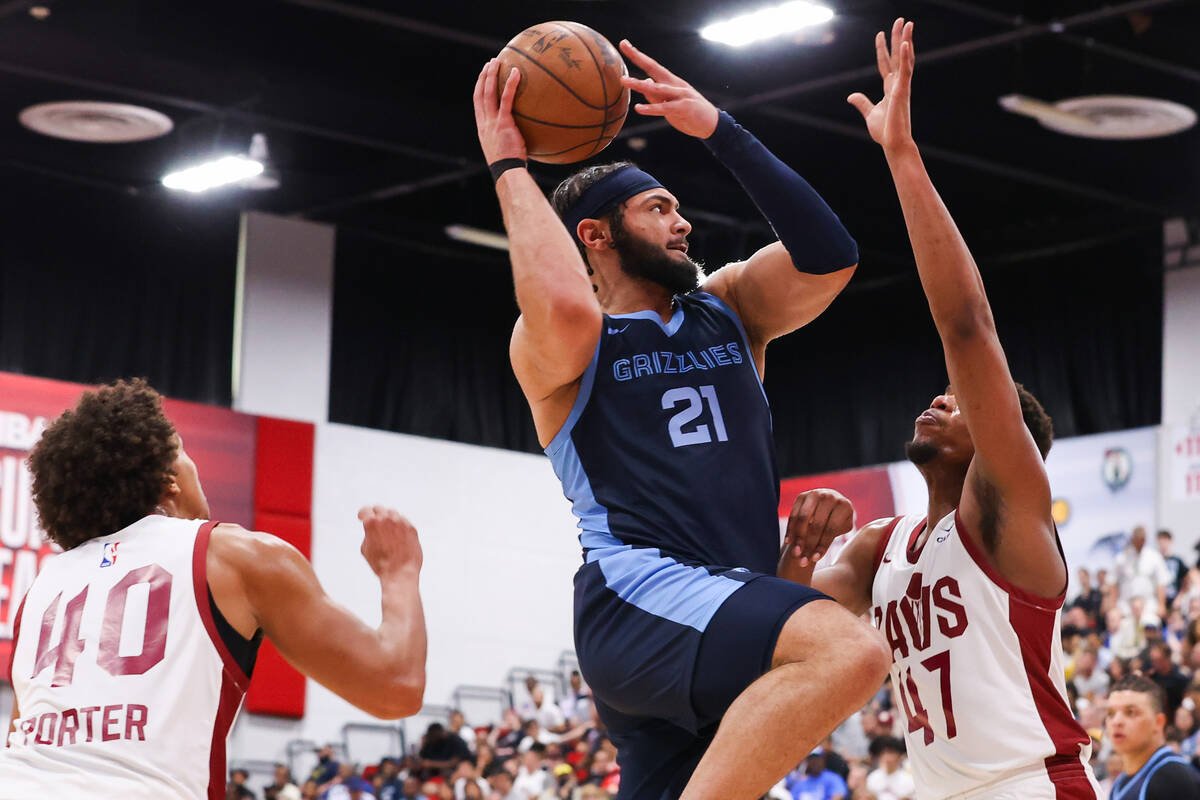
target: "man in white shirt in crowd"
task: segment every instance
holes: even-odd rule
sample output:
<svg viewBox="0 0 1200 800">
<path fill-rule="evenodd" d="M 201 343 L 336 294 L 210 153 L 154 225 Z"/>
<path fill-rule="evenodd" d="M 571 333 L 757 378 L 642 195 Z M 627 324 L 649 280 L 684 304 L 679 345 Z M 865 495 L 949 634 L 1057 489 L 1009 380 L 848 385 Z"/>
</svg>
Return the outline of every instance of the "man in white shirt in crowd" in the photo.
<svg viewBox="0 0 1200 800">
<path fill-rule="evenodd" d="M 1098 668 L 1098 656 L 1095 650 L 1089 647 L 1083 650 L 1077 658 L 1074 676 L 1072 681 L 1079 697 L 1085 697 L 1092 701 L 1107 695 L 1110 679 L 1106 672 Z"/>
<path fill-rule="evenodd" d="M 1161 619 L 1166 617 L 1166 586 L 1172 579 L 1162 555 L 1157 549 L 1146 547 L 1146 532 L 1144 527 L 1138 526 L 1132 531 L 1128 545 L 1116 558 L 1112 578 L 1119 588 L 1119 600 L 1128 604 L 1134 597 L 1144 597 L 1149 602 L 1157 603 L 1156 612 Z"/>
<path fill-rule="evenodd" d="M 584 684 L 579 670 L 572 670 L 570 677 L 570 688 L 560 702 L 560 709 L 563 716 L 569 724 L 574 724 L 589 721 L 591 709 L 590 702 L 591 696 L 589 691 Z"/>
<path fill-rule="evenodd" d="M 535 743 L 521 755 L 521 761 L 517 776 L 514 782 L 514 791 L 519 797 L 535 800 L 549 787 L 550 779 L 549 773 L 543 768 L 542 761 L 545 748 L 541 743 Z"/>
<path fill-rule="evenodd" d="M 475 749 L 476 737 L 475 730 L 466 723 L 463 713 L 457 709 L 452 709 L 449 715 L 449 721 L 448 730 L 451 734 L 456 735 L 464 741 L 470 751 L 474 753 Z"/>
<path fill-rule="evenodd" d="M 902 740 L 889 736 L 880 736 L 873 741 L 870 748 L 871 757 L 877 758 L 879 766 L 867 776 L 866 788 L 878 800 L 911 800 L 915 795 L 915 784 L 911 773 L 904 762 L 905 745 Z"/>
</svg>

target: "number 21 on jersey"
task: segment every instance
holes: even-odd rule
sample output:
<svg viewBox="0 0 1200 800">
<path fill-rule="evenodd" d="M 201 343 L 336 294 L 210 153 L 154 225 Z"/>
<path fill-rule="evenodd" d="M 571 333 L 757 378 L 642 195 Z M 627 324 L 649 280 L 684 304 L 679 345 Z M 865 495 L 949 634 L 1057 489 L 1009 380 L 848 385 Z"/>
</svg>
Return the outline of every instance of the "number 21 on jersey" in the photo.
<svg viewBox="0 0 1200 800">
<path fill-rule="evenodd" d="M 698 388 L 688 386 L 669 389 L 661 396 L 661 409 L 668 410 L 684 406 L 669 418 L 668 427 L 672 443 L 675 448 L 693 445 L 711 443 L 714 439 L 714 433 L 717 441 L 724 442 L 729 440 L 715 389 L 712 385 L 705 385 Z M 711 427 L 706 423 L 699 423 L 689 430 L 684 430 L 684 426 L 689 425 L 702 415 L 706 404 L 711 418 Z"/>
</svg>

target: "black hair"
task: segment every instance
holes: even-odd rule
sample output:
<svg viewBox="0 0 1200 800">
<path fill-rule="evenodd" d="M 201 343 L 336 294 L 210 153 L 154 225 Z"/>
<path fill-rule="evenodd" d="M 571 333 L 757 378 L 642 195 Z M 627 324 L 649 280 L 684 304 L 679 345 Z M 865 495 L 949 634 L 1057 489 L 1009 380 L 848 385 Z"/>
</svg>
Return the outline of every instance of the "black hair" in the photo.
<svg viewBox="0 0 1200 800">
<path fill-rule="evenodd" d="M 1165 692 L 1158 684 L 1142 675 L 1129 675 L 1122 678 L 1110 687 L 1109 696 L 1118 691 L 1128 691 L 1142 693 L 1150 696 L 1153 713 L 1164 713 L 1167 706 Z"/>
</svg>

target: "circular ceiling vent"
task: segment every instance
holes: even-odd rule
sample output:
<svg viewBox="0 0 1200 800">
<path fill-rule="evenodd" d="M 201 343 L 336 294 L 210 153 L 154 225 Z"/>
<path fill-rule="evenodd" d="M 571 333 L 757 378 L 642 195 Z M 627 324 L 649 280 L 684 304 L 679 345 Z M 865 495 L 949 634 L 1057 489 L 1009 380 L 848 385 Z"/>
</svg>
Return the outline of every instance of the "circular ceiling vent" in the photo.
<svg viewBox="0 0 1200 800">
<path fill-rule="evenodd" d="M 1039 121 L 1043 126 L 1062 133 L 1082 137 L 1104 139 L 1139 139 L 1165 136 L 1188 129 L 1196 123 L 1197 115 L 1191 108 L 1171 101 L 1137 96 L 1100 95 L 1067 99 L 1056 102 L 1054 106 L 1065 114 L 1040 116 Z"/>
<path fill-rule="evenodd" d="M 19 121 L 28 128 L 44 135 L 81 142 L 109 143 L 132 142 L 155 138 L 166 134 L 174 128 L 171 119 L 160 112 L 134 105 L 88 101 L 68 101 L 40 104 L 24 109 L 19 115 Z"/>
</svg>

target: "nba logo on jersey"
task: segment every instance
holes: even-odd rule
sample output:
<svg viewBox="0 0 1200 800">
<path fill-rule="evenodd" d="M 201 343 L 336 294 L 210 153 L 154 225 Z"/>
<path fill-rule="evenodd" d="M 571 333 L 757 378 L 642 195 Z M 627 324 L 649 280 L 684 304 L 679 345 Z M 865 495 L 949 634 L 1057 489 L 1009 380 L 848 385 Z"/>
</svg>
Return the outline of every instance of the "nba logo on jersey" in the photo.
<svg viewBox="0 0 1200 800">
<path fill-rule="evenodd" d="M 117 548 L 120 542 L 113 542 L 103 544 L 102 559 L 99 566 L 103 568 L 111 566 L 115 564 L 117 557 Z"/>
</svg>

